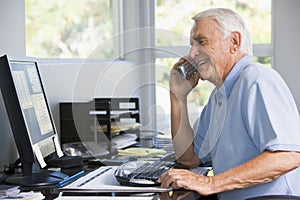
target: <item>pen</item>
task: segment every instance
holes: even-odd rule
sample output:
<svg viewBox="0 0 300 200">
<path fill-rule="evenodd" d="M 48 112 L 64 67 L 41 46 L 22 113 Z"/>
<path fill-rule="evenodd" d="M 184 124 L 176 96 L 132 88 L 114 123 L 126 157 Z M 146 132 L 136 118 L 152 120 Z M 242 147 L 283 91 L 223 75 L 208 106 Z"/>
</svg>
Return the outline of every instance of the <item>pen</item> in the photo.
<svg viewBox="0 0 300 200">
<path fill-rule="evenodd" d="M 76 179 L 85 173 L 83 172 L 85 171 L 81 171 L 77 173 L 61 181 L 57 184 L 57 187 L 61 187 L 72 181 Z"/>
</svg>

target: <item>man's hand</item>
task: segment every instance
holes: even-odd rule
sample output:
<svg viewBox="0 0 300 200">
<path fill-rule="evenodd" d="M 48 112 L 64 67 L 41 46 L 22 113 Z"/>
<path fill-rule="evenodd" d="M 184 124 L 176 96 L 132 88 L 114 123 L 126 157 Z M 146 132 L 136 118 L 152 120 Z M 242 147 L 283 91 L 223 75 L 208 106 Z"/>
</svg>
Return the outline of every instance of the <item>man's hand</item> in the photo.
<svg viewBox="0 0 300 200">
<path fill-rule="evenodd" d="M 202 195 L 208 195 L 212 194 L 212 182 L 211 177 L 204 176 L 196 174 L 188 170 L 182 169 L 171 169 L 169 170 L 163 174 L 161 176 L 157 182 L 161 183 L 161 187 L 167 188 L 167 187 L 171 186 L 175 189 L 182 188 L 195 191 Z"/>
<path fill-rule="evenodd" d="M 200 76 L 198 72 L 197 72 L 191 77 L 187 80 L 183 79 L 179 72 L 178 72 L 176 68 L 183 63 L 187 61 L 183 58 L 182 58 L 176 63 L 175 63 L 170 72 L 170 87 L 171 93 L 173 93 L 176 97 L 180 99 L 182 98 L 186 98 L 190 91 L 197 85 L 200 78 Z"/>
</svg>

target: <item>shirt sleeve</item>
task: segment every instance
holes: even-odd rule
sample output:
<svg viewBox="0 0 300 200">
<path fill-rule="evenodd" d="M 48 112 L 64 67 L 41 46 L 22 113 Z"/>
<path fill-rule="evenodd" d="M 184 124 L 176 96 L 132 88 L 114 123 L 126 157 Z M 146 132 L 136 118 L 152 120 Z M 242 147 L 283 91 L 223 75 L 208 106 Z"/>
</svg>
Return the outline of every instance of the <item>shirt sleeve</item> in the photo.
<svg viewBox="0 0 300 200">
<path fill-rule="evenodd" d="M 296 151 L 300 152 L 300 126 L 299 113 L 298 111 L 292 95 L 290 91 L 282 79 L 278 76 L 272 80 L 260 79 L 250 88 L 247 100 L 246 111 L 247 126 L 249 135 L 252 139 L 259 150 L 262 152 L 266 150 L 271 151 Z"/>
</svg>

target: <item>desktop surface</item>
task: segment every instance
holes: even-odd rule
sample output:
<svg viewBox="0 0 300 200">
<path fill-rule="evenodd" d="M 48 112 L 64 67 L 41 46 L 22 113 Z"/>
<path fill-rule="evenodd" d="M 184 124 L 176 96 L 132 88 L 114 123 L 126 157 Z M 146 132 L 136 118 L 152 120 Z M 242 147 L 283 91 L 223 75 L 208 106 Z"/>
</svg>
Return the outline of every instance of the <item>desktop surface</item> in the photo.
<svg viewBox="0 0 300 200">
<path fill-rule="evenodd" d="M 171 192 L 147 193 L 128 193 L 120 192 L 108 193 L 110 192 L 102 193 L 95 193 L 83 194 L 68 192 L 60 193 L 59 197 L 55 200 L 75 200 L 73 199 L 82 200 L 102 200 L 106 199 L 131 200 L 179 200 L 177 199 L 184 200 L 217 200 L 217 196 L 215 195 L 206 196 L 202 196 L 197 193 L 192 191 L 183 190 L 179 191 L 180 190 Z"/>
<path fill-rule="evenodd" d="M 93 192 L 77 194 L 79 193 L 72 191 L 62 191 L 57 188 L 53 190 L 46 187 L 40 187 L 43 188 L 35 191 L 41 191 L 46 197 L 46 199 L 52 199 L 56 198 L 61 199 L 68 198 L 76 196 L 76 198 L 80 197 L 80 196 L 84 198 L 92 195 L 100 197 L 109 196 L 126 196 L 130 197 L 133 195 L 137 195 L 142 196 L 149 197 L 149 195 L 154 199 L 177 199 L 174 197 L 182 196 L 186 197 L 182 199 L 190 200 L 188 199 L 204 199 L 196 193 L 189 191 L 172 191 L 170 194 L 170 191 L 151 191 L 146 193 L 141 191 L 135 192 L 126 192 L 122 191 L 122 192 L 108 190 L 104 190 L 100 191 L 98 190 Z M 116 155 L 110 155 L 105 158 L 101 158 L 100 160 L 106 159 L 111 161 L 117 159 L 122 162 L 115 164 L 114 169 L 117 169 L 121 165 L 128 161 L 149 160 L 153 161 L 154 160 L 164 159 L 165 160 L 174 160 L 174 153 L 165 153 L 167 154 L 156 156 L 158 155 L 136 156 L 137 157 L 120 155 L 114 154 Z M 92 166 L 88 164 L 88 161 L 85 161 L 83 168 L 87 171 L 93 171 L 99 168 L 99 165 L 96 165 Z M 104 163 L 99 164 L 103 166 L 109 167 L 109 162 Z M 73 168 L 66 168 L 64 172 L 70 170 L 74 174 Z M 53 182 L 52 188 L 58 184 Z M 205 199 L 211 199 L 210 197 Z M 91 183 L 93 185 L 97 185 L 92 183 Z M 80 169 L 77 170 L 80 171 Z"/>
<path fill-rule="evenodd" d="M 173 190 L 171 187 L 167 188 L 161 188 L 158 186 L 142 186 L 138 187 L 132 186 L 126 186 L 120 185 L 114 177 L 115 170 L 119 167 L 115 166 L 104 166 L 96 169 L 86 175 L 81 177 L 75 181 L 68 185 L 60 189 L 61 195 L 65 196 L 69 196 L 78 198 L 78 196 L 82 197 L 95 196 L 105 196 L 105 197 L 118 195 L 125 196 L 133 198 L 137 196 L 142 197 L 153 197 L 153 199 L 178 199 L 174 197 L 185 195 L 188 197 L 183 199 L 204 199 L 196 193 L 190 191 L 179 189 Z"/>
</svg>

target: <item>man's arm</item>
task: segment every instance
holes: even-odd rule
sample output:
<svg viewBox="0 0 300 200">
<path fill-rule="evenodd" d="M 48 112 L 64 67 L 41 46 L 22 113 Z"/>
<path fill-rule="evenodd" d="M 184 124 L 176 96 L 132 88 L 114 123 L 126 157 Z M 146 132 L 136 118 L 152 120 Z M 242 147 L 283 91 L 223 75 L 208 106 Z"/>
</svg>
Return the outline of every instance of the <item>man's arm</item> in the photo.
<svg viewBox="0 0 300 200">
<path fill-rule="evenodd" d="M 174 150 L 177 158 L 177 161 L 187 166 L 191 167 L 195 167 L 199 166 L 200 162 L 199 158 L 195 155 L 194 150 L 194 135 L 193 131 L 189 122 L 187 106 L 186 98 L 185 98 L 179 100 L 171 91 L 170 95 L 171 99 L 171 130 L 173 141 Z"/>
<path fill-rule="evenodd" d="M 231 190 L 239 188 L 245 188 L 259 184 L 269 182 L 290 171 L 300 166 L 300 152 L 289 152 L 283 151 L 273 152 L 265 151 L 260 155 L 253 159 L 241 165 L 226 171 L 217 175 L 211 179 L 212 192 L 217 193 L 223 191 Z"/>
<path fill-rule="evenodd" d="M 208 195 L 241 188 L 245 188 L 264 183 L 269 182 L 290 171 L 300 166 L 300 152 L 289 152 L 283 151 L 273 152 L 265 151 L 265 152 L 251 160 L 243 164 L 236 167 L 232 168 L 217 175 L 210 177 L 202 176 L 191 172 L 187 170 L 176 169 L 172 169 L 168 171 L 161 176 L 159 180 L 162 184 L 161 187 L 167 187 L 171 185 L 175 188 L 180 187 L 190 190 L 193 190 L 203 195 Z"/>
<path fill-rule="evenodd" d="M 189 167 L 195 167 L 199 165 L 200 161 L 198 157 L 194 154 L 194 136 L 193 131 L 189 122 L 188 112 L 187 105 L 187 97 L 193 88 L 197 85 L 200 78 L 199 73 L 196 73 L 191 77 L 187 80 L 183 79 L 176 69 L 177 66 L 185 62 L 185 58 L 181 58 L 173 67 L 170 72 L 170 91 L 171 113 L 171 130 L 175 154 L 178 161 L 179 162 Z"/>
</svg>

